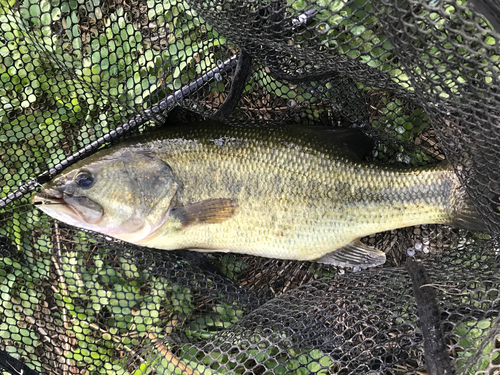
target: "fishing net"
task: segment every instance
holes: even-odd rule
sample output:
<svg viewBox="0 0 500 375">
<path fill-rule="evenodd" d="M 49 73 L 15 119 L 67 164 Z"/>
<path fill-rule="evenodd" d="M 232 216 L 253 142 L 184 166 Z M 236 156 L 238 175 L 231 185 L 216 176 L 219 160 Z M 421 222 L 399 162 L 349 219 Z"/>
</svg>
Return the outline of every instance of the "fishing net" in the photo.
<svg viewBox="0 0 500 375">
<path fill-rule="evenodd" d="M 0 0 L 0 369 L 2 374 L 419 374 L 500 374 L 499 284 L 496 239 L 500 232 L 499 75 L 499 6 L 489 1 L 340 0 L 184 1 L 165 0 Z M 307 262 L 283 261 L 231 254 L 198 254 L 183 250 L 168 252 L 141 248 L 57 222 L 30 205 L 32 192 L 67 166 L 93 153 L 99 146 L 162 124 L 198 121 L 202 118 L 216 119 L 237 126 L 275 126 L 290 124 L 359 127 L 378 144 L 369 160 L 380 165 L 427 165 L 446 158 L 453 166 L 485 222 L 489 233 L 475 233 L 439 225 L 422 225 L 369 236 L 362 241 L 388 254 L 385 266 L 358 272 Z"/>
</svg>

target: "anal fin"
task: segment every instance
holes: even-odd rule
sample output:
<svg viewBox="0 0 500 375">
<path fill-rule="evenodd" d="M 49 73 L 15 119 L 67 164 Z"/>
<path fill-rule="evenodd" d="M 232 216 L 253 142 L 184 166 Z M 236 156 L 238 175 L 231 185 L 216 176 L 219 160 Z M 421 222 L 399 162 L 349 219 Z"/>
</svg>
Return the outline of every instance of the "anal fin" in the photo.
<svg viewBox="0 0 500 375">
<path fill-rule="evenodd" d="M 360 241 L 356 240 L 343 247 L 333 251 L 316 260 L 316 262 L 344 267 L 359 267 L 363 269 L 373 267 L 384 264 L 386 260 L 386 255 L 381 251 L 371 248 Z"/>
</svg>

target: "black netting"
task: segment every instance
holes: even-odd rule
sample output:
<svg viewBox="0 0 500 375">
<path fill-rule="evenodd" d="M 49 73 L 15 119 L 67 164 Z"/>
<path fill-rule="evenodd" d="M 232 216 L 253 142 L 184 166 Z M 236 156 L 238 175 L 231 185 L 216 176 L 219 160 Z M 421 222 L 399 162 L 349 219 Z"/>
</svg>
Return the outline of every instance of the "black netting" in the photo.
<svg viewBox="0 0 500 375">
<path fill-rule="evenodd" d="M 0 371 L 7 374 L 340 374 L 492 374 L 500 373 L 498 234 L 500 229 L 499 79 L 499 6 L 491 1 L 335 0 L 201 1 L 149 0 L 0 0 Z M 144 248 L 56 221 L 32 205 L 32 193 L 72 164 L 125 137 L 170 124 L 187 124 L 209 118 L 237 127 L 327 126 L 359 128 L 376 142 L 366 161 L 379 166 L 417 167 L 449 160 L 485 224 L 484 234 L 429 223 L 365 236 L 361 241 L 387 254 L 385 266 L 367 270 L 343 269 L 318 263 L 271 259 L 228 253 L 197 253 L 186 250 L 164 251 Z"/>
</svg>

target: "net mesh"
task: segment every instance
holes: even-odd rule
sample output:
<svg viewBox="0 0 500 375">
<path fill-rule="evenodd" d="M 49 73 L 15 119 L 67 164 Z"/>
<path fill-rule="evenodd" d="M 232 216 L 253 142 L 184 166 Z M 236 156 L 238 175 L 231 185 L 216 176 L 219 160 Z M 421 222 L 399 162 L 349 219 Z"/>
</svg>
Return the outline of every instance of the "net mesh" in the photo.
<svg viewBox="0 0 500 375">
<path fill-rule="evenodd" d="M 498 4 L 489 1 L 337 0 L 197 1 L 153 0 L 0 0 L 0 324 L 0 370 L 8 374 L 395 374 L 438 373 L 449 365 L 457 374 L 500 374 L 498 241 L 500 205 L 498 78 L 500 50 L 498 40 Z M 314 263 L 276 260 L 229 254 L 198 254 L 187 251 L 155 251 L 120 242 L 55 221 L 30 205 L 31 193 L 52 176 L 104 144 L 167 122 L 193 122 L 208 116 L 238 126 L 267 126 L 286 123 L 358 127 L 378 142 L 370 161 L 390 165 L 426 165 L 446 158 L 451 163 L 485 221 L 489 234 L 477 234 L 440 225 L 424 225 L 371 235 L 361 240 L 387 253 L 385 267 L 354 272 Z M 406 260 L 417 258 L 426 285 L 415 289 L 415 270 Z M 434 326 L 439 333 L 434 338 L 425 333 Z"/>
</svg>

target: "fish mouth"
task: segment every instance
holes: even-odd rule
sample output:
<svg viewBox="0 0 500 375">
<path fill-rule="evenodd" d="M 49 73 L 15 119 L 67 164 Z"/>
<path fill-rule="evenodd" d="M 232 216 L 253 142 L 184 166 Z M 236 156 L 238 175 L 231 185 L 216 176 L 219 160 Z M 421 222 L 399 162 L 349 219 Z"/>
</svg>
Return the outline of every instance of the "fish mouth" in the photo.
<svg viewBox="0 0 500 375">
<path fill-rule="evenodd" d="M 41 191 L 33 195 L 32 200 L 32 204 L 42 211 L 56 219 L 79 227 L 85 227 L 89 230 L 89 225 L 97 224 L 101 219 L 103 214 L 103 210 L 101 206 L 85 196 L 76 196 L 65 193 L 57 189 L 49 188 L 42 189 Z"/>
<path fill-rule="evenodd" d="M 63 198 L 63 193 L 57 190 L 51 189 L 43 189 L 42 191 L 37 193 L 33 195 L 32 200 L 32 205 L 68 205 Z"/>
<path fill-rule="evenodd" d="M 63 193 L 57 190 L 53 189 L 43 189 L 32 196 L 32 204 L 34 205 L 42 211 L 55 218 L 62 221 L 64 217 L 69 218 L 72 220 L 79 218 L 78 212 L 74 210 L 72 206 L 65 201 Z"/>
</svg>

